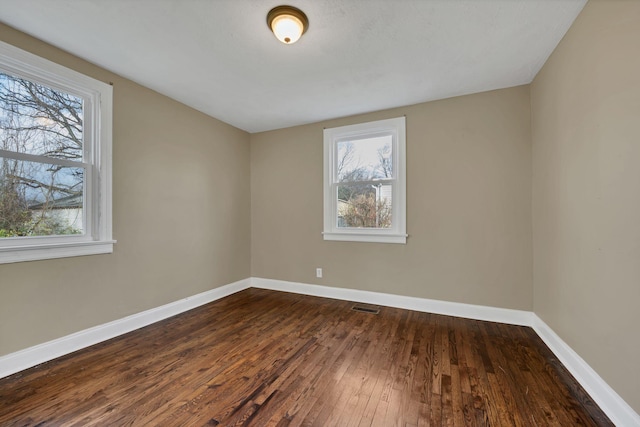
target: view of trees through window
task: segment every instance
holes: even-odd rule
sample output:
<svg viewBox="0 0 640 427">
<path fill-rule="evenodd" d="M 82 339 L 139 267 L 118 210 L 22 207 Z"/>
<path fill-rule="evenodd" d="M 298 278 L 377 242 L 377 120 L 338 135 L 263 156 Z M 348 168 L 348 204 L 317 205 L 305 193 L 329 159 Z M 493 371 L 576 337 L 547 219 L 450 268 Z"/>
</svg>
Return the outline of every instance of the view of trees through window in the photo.
<svg viewBox="0 0 640 427">
<path fill-rule="evenodd" d="M 338 227 L 373 228 L 390 228 L 392 223 L 392 183 L 393 176 L 392 135 L 385 135 L 365 139 L 337 142 L 337 151 L 338 205 Z"/>
<path fill-rule="evenodd" d="M 83 101 L 80 97 L 22 78 L 0 72 L 0 237 L 40 236 L 78 234 L 83 232 L 83 184 L 86 171 L 83 161 Z"/>
</svg>

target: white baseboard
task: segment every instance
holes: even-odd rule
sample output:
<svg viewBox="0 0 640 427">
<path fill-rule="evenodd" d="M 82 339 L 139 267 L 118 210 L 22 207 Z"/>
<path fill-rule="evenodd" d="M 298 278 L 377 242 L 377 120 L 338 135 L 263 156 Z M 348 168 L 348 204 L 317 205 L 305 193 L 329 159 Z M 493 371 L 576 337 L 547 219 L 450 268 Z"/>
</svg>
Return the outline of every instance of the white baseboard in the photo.
<svg viewBox="0 0 640 427">
<path fill-rule="evenodd" d="M 581 385 L 616 426 L 640 426 L 640 415 L 633 410 L 589 365 L 540 318 L 534 314 L 533 321 L 531 326 L 550 349 Z"/>
<path fill-rule="evenodd" d="M 251 281 L 252 287 L 366 303 L 467 318 L 533 327 L 534 330 L 615 425 L 627 427 L 640 427 L 640 416 L 573 350 L 547 325 L 533 312 L 473 305 L 380 293 L 291 282 L 253 277 Z"/>
<path fill-rule="evenodd" d="M 7 376 L 81 349 L 118 336 L 192 309 L 205 304 L 219 299 L 250 287 L 251 279 L 245 279 L 192 296 L 158 307 L 135 314 L 101 325 L 77 332 L 69 335 L 0 357 L 0 378 Z"/>
<path fill-rule="evenodd" d="M 0 357 L 0 378 L 7 376 L 56 358 L 162 320 L 251 287 L 323 297 L 453 316 L 532 327 L 545 343 L 605 413 L 616 425 L 625 427 L 640 426 L 640 416 L 574 351 L 543 321 L 533 312 L 426 299 L 351 289 L 324 286 L 253 277 L 236 282 L 199 294 L 136 314 Z"/>
<path fill-rule="evenodd" d="M 307 284 L 260 278 L 251 278 L 252 287 L 337 299 L 412 310 L 459 317 L 525 326 L 531 326 L 533 313 L 528 311 L 508 309 L 435 300 L 367 291 Z"/>
</svg>

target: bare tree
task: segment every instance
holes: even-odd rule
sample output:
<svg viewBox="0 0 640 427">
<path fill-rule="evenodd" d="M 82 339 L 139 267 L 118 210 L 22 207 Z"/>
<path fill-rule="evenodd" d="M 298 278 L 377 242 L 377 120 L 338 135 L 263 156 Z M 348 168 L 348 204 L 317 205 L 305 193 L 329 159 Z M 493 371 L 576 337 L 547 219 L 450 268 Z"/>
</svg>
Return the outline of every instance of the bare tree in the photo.
<svg viewBox="0 0 640 427">
<path fill-rule="evenodd" d="M 385 145 L 385 146 L 377 150 L 378 158 L 379 162 L 378 169 L 384 178 L 393 178 L 393 170 L 391 152 L 391 145 Z"/>
<path fill-rule="evenodd" d="M 386 228 L 390 227 L 392 218 L 391 213 L 391 207 L 384 201 L 376 200 L 375 194 L 362 194 L 353 198 L 346 202 L 346 208 L 343 213 L 342 217 L 348 227 L 365 228 Z"/>
<path fill-rule="evenodd" d="M 30 148 L 34 153 L 50 157 L 74 160 L 82 158 L 83 139 L 82 99 L 72 95 L 20 78 L 0 73 L 0 107 L 3 111 L 2 124 L 3 129 L 17 135 L 27 132 L 27 136 L 17 139 L 11 137 L 4 139 L 3 143 L 8 143 L 14 146 L 5 149 L 25 149 Z M 29 145 L 25 144 L 27 140 Z"/>
<path fill-rule="evenodd" d="M 340 157 L 337 163 L 337 174 L 340 180 L 342 179 L 347 167 L 352 163 L 354 154 L 354 146 L 352 142 L 346 142 L 341 144 L 344 148 L 341 150 L 339 150 Z"/>
<path fill-rule="evenodd" d="M 83 160 L 83 103 L 82 98 L 21 78 L 0 72 L 0 237 L 57 234 L 65 234 L 78 231 L 69 229 L 50 215 L 51 205 L 59 198 L 73 196 L 81 196 L 83 191 L 83 169 L 46 163 L 46 159 Z M 45 161 L 16 158 L 16 154 L 36 156 Z"/>
</svg>

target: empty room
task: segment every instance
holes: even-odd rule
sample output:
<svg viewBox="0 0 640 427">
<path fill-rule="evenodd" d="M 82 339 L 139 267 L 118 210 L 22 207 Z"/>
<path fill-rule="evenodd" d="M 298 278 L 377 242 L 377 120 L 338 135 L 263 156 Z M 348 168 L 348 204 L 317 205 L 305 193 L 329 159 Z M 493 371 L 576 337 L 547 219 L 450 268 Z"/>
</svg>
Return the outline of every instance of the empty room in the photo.
<svg viewBox="0 0 640 427">
<path fill-rule="evenodd" d="M 0 0 L 0 426 L 574 426 L 640 426 L 640 1 L 634 0 L 125 0 Z"/>
</svg>

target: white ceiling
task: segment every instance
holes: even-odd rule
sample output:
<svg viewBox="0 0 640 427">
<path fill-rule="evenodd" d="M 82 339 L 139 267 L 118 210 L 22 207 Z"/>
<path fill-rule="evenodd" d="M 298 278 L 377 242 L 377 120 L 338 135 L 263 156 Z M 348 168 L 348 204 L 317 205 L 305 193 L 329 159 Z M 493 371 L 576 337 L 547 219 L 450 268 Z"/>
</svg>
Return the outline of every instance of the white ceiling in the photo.
<svg viewBox="0 0 640 427">
<path fill-rule="evenodd" d="M 257 132 L 449 97 L 530 83 L 584 6 L 587 0 L 188 0 L 0 0 L 0 20 L 5 23 L 248 132 Z M 310 21 L 310 28 L 298 43 L 287 46 L 277 41 L 266 25 L 266 12 L 280 4 L 291 4 L 305 11 Z"/>
</svg>

